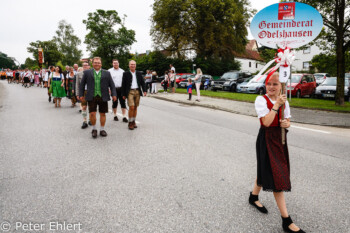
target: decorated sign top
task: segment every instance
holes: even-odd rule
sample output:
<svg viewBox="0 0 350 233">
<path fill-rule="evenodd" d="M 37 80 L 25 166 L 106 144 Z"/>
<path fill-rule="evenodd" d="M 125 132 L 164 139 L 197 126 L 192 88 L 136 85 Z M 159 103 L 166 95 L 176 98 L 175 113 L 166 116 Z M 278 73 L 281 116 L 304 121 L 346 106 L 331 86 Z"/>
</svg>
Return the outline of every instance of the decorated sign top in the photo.
<svg viewBox="0 0 350 233">
<path fill-rule="evenodd" d="M 315 39 L 321 31 L 323 26 L 323 22 L 322 17 L 316 9 L 306 4 L 295 2 L 288 2 L 284 3 L 279 3 L 271 5 L 258 12 L 252 20 L 250 28 L 252 34 L 259 44 L 272 48 L 276 48 L 280 47 L 283 48 L 287 47 L 293 48 L 297 48 L 307 44 Z"/>
</svg>

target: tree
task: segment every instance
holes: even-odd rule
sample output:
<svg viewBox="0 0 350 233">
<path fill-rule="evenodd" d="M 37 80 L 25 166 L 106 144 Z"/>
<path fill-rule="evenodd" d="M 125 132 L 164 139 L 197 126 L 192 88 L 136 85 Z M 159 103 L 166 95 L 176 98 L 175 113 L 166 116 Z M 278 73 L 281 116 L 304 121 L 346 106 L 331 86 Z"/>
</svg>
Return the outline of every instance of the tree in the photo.
<svg viewBox="0 0 350 233">
<path fill-rule="evenodd" d="M 118 59 L 121 67 L 128 67 L 128 59 L 131 57 L 129 51 L 131 46 L 135 41 L 135 30 L 128 30 L 124 25 L 118 14 L 115 10 L 110 10 L 106 11 L 99 9 L 95 11 L 97 12 L 88 13 L 88 19 L 83 21 L 84 24 L 86 24 L 86 28 L 89 32 L 85 37 L 85 42 L 87 45 L 87 49 L 91 52 L 93 56 L 98 56 L 102 58 L 102 64 L 104 68 L 110 67 L 113 59 Z M 119 30 L 115 31 L 114 26 L 119 26 Z"/>
<path fill-rule="evenodd" d="M 337 67 L 336 63 L 337 63 L 336 55 L 333 53 L 334 54 L 320 53 L 322 54 L 315 55 L 312 60 L 312 66 L 316 68 L 320 72 L 326 72 L 330 74 L 332 76 L 336 76 L 337 74 Z M 350 52 L 346 52 L 344 58 L 345 56 L 345 69 L 346 71 L 350 71 Z"/>
<path fill-rule="evenodd" d="M 39 66 L 37 61 L 32 59 L 28 57 L 28 59 L 27 57 L 24 64 L 24 68 L 27 68 L 32 70 L 39 69 Z"/>
<path fill-rule="evenodd" d="M 153 41 L 157 48 L 169 50 L 179 58 L 184 58 L 186 55 L 186 51 L 194 51 L 198 57 L 208 58 L 212 57 L 233 58 L 233 52 L 243 52 L 245 49 L 248 23 L 250 17 L 254 11 L 250 10 L 248 0 L 190 0 L 186 1 L 180 0 L 155 0 L 153 7 L 154 12 L 151 17 L 152 24 L 151 33 Z"/>
<path fill-rule="evenodd" d="M 82 51 L 77 47 L 81 44 L 81 40 L 75 35 L 74 34 L 74 29 L 73 29 L 71 24 L 68 24 L 65 20 L 61 20 L 58 25 L 58 29 L 56 32 L 56 36 L 53 37 L 53 41 L 55 41 L 58 47 L 58 49 L 63 55 L 62 59 L 62 63 L 66 65 L 71 65 L 71 66 L 75 63 L 79 62 L 79 61 L 82 56 Z"/>
<path fill-rule="evenodd" d="M 64 55 L 61 52 L 60 53 L 56 44 L 53 40 L 45 41 L 39 41 L 39 40 L 35 42 L 31 42 L 29 47 L 27 47 L 27 50 L 28 52 L 33 54 L 33 58 L 37 61 L 38 64 L 38 49 L 39 47 L 43 48 L 44 54 L 44 61 L 47 68 L 49 65 L 53 65 L 57 62 L 62 59 Z"/>
<path fill-rule="evenodd" d="M 8 68 L 13 69 L 17 67 L 13 58 L 7 56 L 7 54 L 0 52 L 0 69 L 3 68 Z"/>
<path fill-rule="evenodd" d="M 323 32 L 319 39 L 332 45 L 335 45 L 336 62 L 337 72 L 337 87 L 335 101 L 335 105 L 344 105 L 344 96 L 345 62 L 345 54 L 350 48 L 350 13 L 349 15 L 350 7 L 350 0 L 316 0 L 312 1 L 304 0 L 300 0 L 297 2 L 302 2 L 311 5 L 319 11 L 323 18 L 323 22 L 326 27 Z"/>
</svg>

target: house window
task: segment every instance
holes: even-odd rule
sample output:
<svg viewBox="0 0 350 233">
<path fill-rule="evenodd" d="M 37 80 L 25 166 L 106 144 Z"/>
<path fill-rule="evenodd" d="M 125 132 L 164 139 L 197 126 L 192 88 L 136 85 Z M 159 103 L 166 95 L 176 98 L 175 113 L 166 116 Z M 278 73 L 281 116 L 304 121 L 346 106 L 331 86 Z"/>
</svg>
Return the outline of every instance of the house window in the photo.
<svg viewBox="0 0 350 233">
<path fill-rule="evenodd" d="M 303 68 L 304 70 L 308 70 L 310 65 L 310 62 L 303 62 Z"/>
<path fill-rule="evenodd" d="M 304 49 L 303 52 L 305 54 L 310 54 L 311 52 L 311 47 L 308 47 Z"/>
<path fill-rule="evenodd" d="M 251 62 L 249 62 L 249 67 L 251 67 Z"/>
</svg>

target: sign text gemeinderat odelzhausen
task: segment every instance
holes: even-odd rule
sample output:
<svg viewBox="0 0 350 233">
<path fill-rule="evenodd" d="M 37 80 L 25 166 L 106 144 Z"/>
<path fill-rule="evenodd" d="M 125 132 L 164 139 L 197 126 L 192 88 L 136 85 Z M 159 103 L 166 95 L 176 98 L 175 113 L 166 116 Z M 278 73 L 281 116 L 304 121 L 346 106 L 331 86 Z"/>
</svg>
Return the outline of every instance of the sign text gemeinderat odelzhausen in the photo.
<svg viewBox="0 0 350 233">
<path fill-rule="evenodd" d="M 323 22 L 322 17 L 316 9 L 306 4 L 295 2 L 290 2 L 286 3 L 279 3 L 271 5 L 258 12 L 252 20 L 250 28 L 252 34 L 259 44 L 272 48 L 283 47 L 297 48 L 307 44 L 315 39 L 320 32 L 323 26 Z"/>
</svg>

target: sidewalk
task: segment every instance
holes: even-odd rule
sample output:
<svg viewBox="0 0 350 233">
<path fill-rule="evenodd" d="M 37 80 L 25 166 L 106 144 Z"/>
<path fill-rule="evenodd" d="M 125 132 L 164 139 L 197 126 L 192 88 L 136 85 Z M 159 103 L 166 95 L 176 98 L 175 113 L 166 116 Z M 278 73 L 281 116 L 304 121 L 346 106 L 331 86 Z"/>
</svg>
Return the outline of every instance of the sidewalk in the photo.
<svg viewBox="0 0 350 233">
<path fill-rule="evenodd" d="M 257 116 L 255 111 L 254 104 L 252 103 L 223 99 L 201 96 L 201 102 L 195 102 L 196 96 L 192 96 L 192 101 L 187 100 L 188 96 L 189 95 L 185 94 L 157 93 L 159 94 L 151 95 L 151 97 L 158 99 L 189 105 L 205 107 L 249 116 Z M 299 108 L 295 108 L 291 107 L 291 114 L 292 116 L 291 121 L 293 122 L 318 125 L 350 128 L 350 113 L 341 113 L 324 111 L 303 109 Z"/>
</svg>

